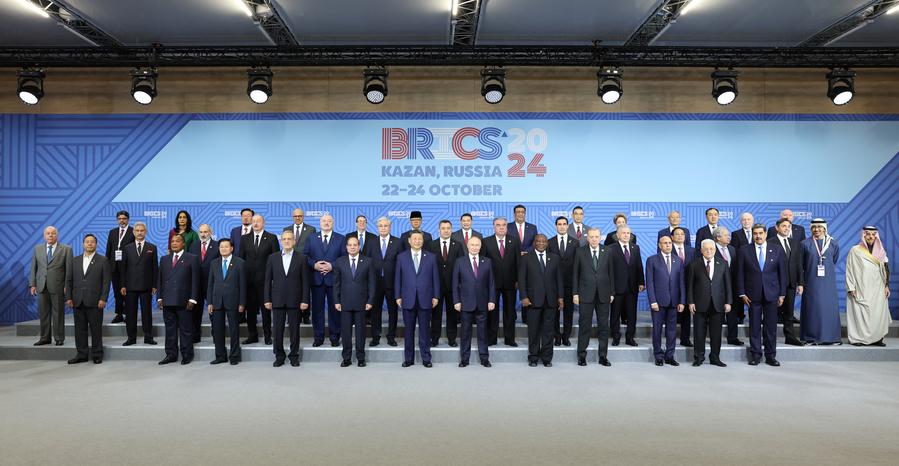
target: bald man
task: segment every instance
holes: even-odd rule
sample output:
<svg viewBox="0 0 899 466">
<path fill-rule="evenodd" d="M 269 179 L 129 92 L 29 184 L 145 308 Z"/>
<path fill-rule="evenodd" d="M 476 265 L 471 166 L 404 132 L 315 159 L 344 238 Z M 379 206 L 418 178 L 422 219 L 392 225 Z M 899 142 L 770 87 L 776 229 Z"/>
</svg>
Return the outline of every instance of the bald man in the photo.
<svg viewBox="0 0 899 466">
<path fill-rule="evenodd" d="M 65 338 L 64 320 L 65 284 L 72 278 L 72 251 L 70 246 L 58 242 L 58 230 L 52 226 L 47 226 L 43 231 L 44 242 L 34 246 L 29 275 L 30 294 L 37 297 L 40 323 L 40 339 L 34 346 L 50 344 L 52 335 L 57 346 L 61 346 Z"/>
</svg>

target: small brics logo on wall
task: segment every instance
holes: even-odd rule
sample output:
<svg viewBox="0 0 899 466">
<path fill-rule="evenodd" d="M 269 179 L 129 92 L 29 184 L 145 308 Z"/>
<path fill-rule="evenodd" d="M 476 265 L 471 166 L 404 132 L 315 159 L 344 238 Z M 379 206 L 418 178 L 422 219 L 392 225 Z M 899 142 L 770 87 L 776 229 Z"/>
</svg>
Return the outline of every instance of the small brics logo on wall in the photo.
<svg viewBox="0 0 899 466">
<path fill-rule="evenodd" d="M 162 219 L 167 218 L 167 213 L 166 211 L 158 210 L 146 210 L 143 212 L 143 216 L 147 218 L 155 218 Z"/>
</svg>

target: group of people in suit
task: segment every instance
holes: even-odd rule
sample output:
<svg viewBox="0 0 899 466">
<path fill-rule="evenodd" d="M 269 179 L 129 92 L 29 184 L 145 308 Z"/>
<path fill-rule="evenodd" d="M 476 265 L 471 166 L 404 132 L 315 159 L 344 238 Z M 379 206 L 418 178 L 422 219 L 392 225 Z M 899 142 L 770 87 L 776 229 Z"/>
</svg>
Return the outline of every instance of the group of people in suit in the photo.
<svg viewBox="0 0 899 466">
<path fill-rule="evenodd" d="M 387 344 L 395 347 L 400 309 L 405 323 L 403 367 L 415 365 L 415 330 L 418 325 L 418 352 L 423 366 L 432 367 L 430 348 L 439 345 L 444 319 L 448 346 L 460 348 L 460 367 L 469 365 L 472 331 L 475 326 L 479 362 L 489 368 L 489 349 L 502 335 L 505 345 L 514 347 L 518 307 L 527 326 L 529 366 L 551 366 L 554 346 L 570 346 L 575 306 L 579 309 L 577 364 L 585 366 L 596 318 L 599 365 L 610 366 L 607 347 L 620 345 L 623 324 L 625 345 L 636 346 L 637 297 L 645 290 L 650 304 L 654 364 L 679 366 L 674 354 L 679 325 L 681 346 L 694 346 L 693 366 L 704 363 L 706 337 L 710 339 L 709 362 L 719 367 L 723 324 L 729 344 L 742 344 L 735 331 L 745 306 L 749 308 L 750 364 L 776 365 L 776 329 L 780 320 L 788 344 L 804 344 L 793 332 L 793 303 L 804 282 L 801 252 L 805 229 L 792 223 L 792 212 L 786 209 L 771 230 L 753 220 L 751 213 L 741 215 L 742 230 L 733 234 L 718 224 L 718 209 L 706 210 L 708 225 L 697 230 L 695 248 L 689 245 L 690 231 L 680 225 L 680 212 L 669 213 L 669 225 L 658 232 L 657 252 L 645 260 L 623 213 L 614 217 L 615 229 L 601 242 L 601 231 L 585 224 L 583 207 L 574 207 L 571 217 L 556 217 L 556 234 L 549 238 L 526 220 L 526 207 L 517 204 L 512 223 L 501 217 L 493 219 L 493 234 L 487 237 L 472 228 L 472 215 L 463 213 L 457 231 L 450 220 L 441 220 L 436 238 L 421 230 L 421 212 L 410 212 L 411 229 L 394 237 L 389 217 L 378 217 L 373 234 L 364 215 L 357 216 L 354 232 L 336 233 L 331 215 L 321 215 L 318 229 L 306 224 L 303 209 L 293 210 L 293 222 L 277 235 L 267 230 L 264 217 L 247 208 L 241 211 L 241 223 L 226 238 L 214 239 L 211 227 L 203 223 L 195 233 L 189 212 L 179 211 L 164 256 L 146 239 L 147 225 L 140 221 L 131 226 L 128 212 L 117 212 L 117 227 L 109 231 L 105 256 L 96 254 L 97 240 L 93 235 L 84 236 L 84 254 L 73 258 L 71 248 L 59 243 L 56 228 L 45 228 L 44 243 L 34 248 L 29 285 L 39 304 L 41 339 L 35 344 L 63 343 L 63 304 L 75 309 L 77 356 L 68 362 L 102 361 L 101 319 L 111 283 L 116 304 L 113 323 L 125 322 L 127 347 L 137 343 L 137 307 L 141 308 L 144 344 L 154 345 L 151 297 L 164 316 L 166 357 L 159 364 L 192 362 L 204 312 L 209 315 L 215 349 L 213 364 L 241 362 L 241 345 L 258 343 L 258 314 L 262 315 L 264 344 L 272 345 L 276 367 L 299 364 L 299 327 L 312 321 L 314 347 L 322 346 L 327 335 L 332 347 L 343 345 L 341 366 L 365 365 L 365 328 L 371 327 L 370 347 L 379 346 L 383 332 L 382 308 L 388 309 Z M 245 321 L 248 337 L 241 343 L 239 326 Z M 284 349 L 285 327 L 291 344 Z"/>
</svg>

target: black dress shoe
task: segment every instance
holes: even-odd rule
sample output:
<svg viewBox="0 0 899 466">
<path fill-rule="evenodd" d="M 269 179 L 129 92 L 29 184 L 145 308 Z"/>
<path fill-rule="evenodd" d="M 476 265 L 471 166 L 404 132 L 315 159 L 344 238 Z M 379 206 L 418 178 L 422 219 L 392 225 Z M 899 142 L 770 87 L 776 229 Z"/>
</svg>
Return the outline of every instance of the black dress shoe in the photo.
<svg viewBox="0 0 899 466">
<path fill-rule="evenodd" d="M 458 365 L 458 367 L 467 367 L 469 364 L 469 362 L 467 361 L 461 361 Z"/>
<path fill-rule="evenodd" d="M 313 347 L 319 347 L 323 345 L 323 340 L 314 340 L 313 345 Z"/>
<path fill-rule="evenodd" d="M 537 361 L 529 361 L 528 365 L 530 366 L 528 367 L 537 367 L 538 365 Z"/>
<path fill-rule="evenodd" d="M 96 364 L 101 364 L 102 362 L 102 358 L 96 357 L 94 358 L 93 359 L 93 363 Z"/>
<path fill-rule="evenodd" d="M 157 345 L 157 343 L 154 339 L 150 338 L 144 340 L 144 344 L 151 345 Z"/>
<path fill-rule="evenodd" d="M 55 346 L 61 346 L 65 343 L 62 341 L 57 341 L 53 344 L 55 344 Z"/>
<path fill-rule="evenodd" d="M 86 358 L 79 358 L 77 357 L 75 358 L 70 359 L 66 362 L 69 364 L 76 364 L 86 362 L 89 360 Z"/>
<path fill-rule="evenodd" d="M 306 325 L 310 324 L 310 318 L 307 316 L 303 316 L 302 319 L 302 324 L 306 324 Z"/>
<path fill-rule="evenodd" d="M 124 321 L 124 319 L 122 315 L 120 314 L 116 314 L 116 316 L 112 319 L 111 323 L 114 324 L 119 323 L 123 323 Z"/>
<path fill-rule="evenodd" d="M 587 366 L 586 360 L 584 359 L 578 359 L 578 365 L 581 366 Z"/>
<path fill-rule="evenodd" d="M 209 363 L 212 365 L 215 365 L 224 363 L 229 361 L 225 358 L 218 358 L 220 359 L 215 359 Z"/>
<path fill-rule="evenodd" d="M 627 345 L 632 346 L 638 346 L 638 345 L 634 339 L 627 339 L 626 342 Z"/>
<path fill-rule="evenodd" d="M 396 347 L 397 345 L 395 338 L 388 338 L 388 345 L 391 346 Z"/>
<path fill-rule="evenodd" d="M 32 345 L 35 346 L 39 346 L 48 345 L 52 342 L 49 340 L 39 340 Z"/>
<path fill-rule="evenodd" d="M 727 367 L 727 365 L 721 361 L 719 360 L 715 360 L 717 361 L 711 361 L 710 363 L 713 365 L 720 367 Z"/>
<path fill-rule="evenodd" d="M 300 366 L 300 362 L 297 360 L 291 360 L 290 363 L 291 366 L 294 367 L 298 367 Z"/>
<path fill-rule="evenodd" d="M 779 367 L 781 364 L 774 358 L 766 358 L 766 361 L 765 361 L 767 365 L 775 367 Z"/>
<path fill-rule="evenodd" d="M 739 346 L 744 346 L 744 342 L 742 340 L 736 339 L 734 340 L 728 340 L 728 342 L 726 342 L 730 345 Z"/>
<path fill-rule="evenodd" d="M 795 324 L 800 324 L 800 320 L 794 317 L 792 319 L 792 323 Z"/>
<path fill-rule="evenodd" d="M 458 343 L 454 340 L 449 340 L 448 343 L 449 346 L 452 347 L 457 347 L 458 345 Z"/>
<path fill-rule="evenodd" d="M 667 364 L 675 367 L 680 365 L 676 360 L 672 359 L 666 359 L 663 361 Z"/>
<path fill-rule="evenodd" d="M 557 346 L 561 346 L 561 337 L 556 337 L 554 340 L 554 346 L 559 347 Z"/>
<path fill-rule="evenodd" d="M 543 363 L 544 367 L 552 367 L 552 362 L 545 362 Z"/>
<path fill-rule="evenodd" d="M 686 347 L 693 347 L 693 343 L 689 340 L 682 340 L 681 342 L 681 346 Z"/>
<path fill-rule="evenodd" d="M 612 344 L 612 346 L 619 346 L 620 342 L 620 337 L 613 337 Z"/>
<path fill-rule="evenodd" d="M 519 345 L 514 341 L 508 341 L 504 343 L 506 344 L 504 345 L 511 347 L 518 347 Z"/>
<path fill-rule="evenodd" d="M 357 362 L 357 366 L 360 367 L 366 367 L 367 364 L 366 363 L 364 360 L 361 360 Z"/>
<path fill-rule="evenodd" d="M 664 365 L 664 364 L 663 360 L 655 360 L 655 365 L 660 367 Z"/>
<path fill-rule="evenodd" d="M 244 340 L 241 342 L 243 345 L 247 345 L 251 344 L 258 343 L 258 337 L 256 338 L 248 338 Z"/>
<path fill-rule="evenodd" d="M 878 341 L 871 344 L 870 346 L 886 347 L 884 346 L 886 346 L 882 339 Z"/>
<path fill-rule="evenodd" d="M 273 341 L 271 337 L 268 337 L 264 338 L 264 344 L 267 345 L 272 345 L 273 343 Z"/>
<path fill-rule="evenodd" d="M 200 337 L 196 337 L 193 339 L 193 343 L 196 344 L 201 342 L 201 338 Z"/>
<path fill-rule="evenodd" d="M 748 363 L 751 366 L 757 366 L 759 363 L 759 361 L 760 360 L 752 358 L 754 359 L 750 359 Z"/>
<path fill-rule="evenodd" d="M 340 367 L 348 367 L 352 365 L 352 364 L 351 360 L 347 359 L 346 359 L 341 362 Z"/>
<path fill-rule="evenodd" d="M 402 367 L 409 367 L 413 365 L 414 363 L 410 361 L 405 361 L 402 363 Z"/>
<path fill-rule="evenodd" d="M 423 365 L 426 368 L 432 368 L 433 366 L 432 362 L 428 361 L 426 362 L 424 362 Z"/>
<path fill-rule="evenodd" d="M 380 339 L 378 338 L 374 339 L 372 339 L 369 344 L 369 347 L 374 347 L 379 345 L 380 343 Z"/>
<path fill-rule="evenodd" d="M 571 343 L 569 338 L 564 338 L 563 336 L 562 343 L 563 345 L 567 347 L 571 346 Z"/>
<path fill-rule="evenodd" d="M 430 343 L 430 346 L 433 347 L 437 347 L 439 344 L 439 340 L 434 340 L 432 339 Z"/>
<path fill-rule="evenodd" d="M 492 365 L 489 360 L 482 360 L 481 363 L 482 366 L 485 367 L 492 367 Z"/>
<path fill-rule="evenodd" d="M 694 361 L 692 364 L 693 367 L 698 367 L 702 365 L 704 363 L 701 361 Z"/>
<path fill-rule="evenodd" d="M 340 341 L 338 340 L 332 340 L 330 341 L 331 347 L 336 347 L 340 346 Z"/>
<path fill-rule="evenodd" d="M 159 361 L 158 365 L 164 365 L 172 363 L 177 362 L 177 359 L 175 358 L 171 358 L 167 356 L 163 360 Z"/>
<path fill-rule="evenodd" d="M 127 340 L 121 345 L 124 346 L 130 346 L 136 344 L 135 340 Z"/>
<path fill-rule="evenodd" d="M 230 365 L 238 365 L 240 361 L 235 359 L 234 360 L 230 360 Z"/>
<path fill-rule="evenodd" d="M 785 343 L 788 345 L 799 346 L 804 346 L 804 344 L 798 339 L 794 337 L 786 339 Z"/>
<path fill-rule="evenodd" d="M 610 367 L 611 365 L 610 361 L 605 357 L 600 357 L 598 361 L 599 364 L 606 367 Z"/>
<path fill-rule="evenodd" d="M 275 360 L 273 363 L 273 367 L 280 367 L 284 365 L 284 361 L 282 360 Z"/>
<path fill-rule="evenodd" d="M 185 358 L 181 360 L 181 365 L 186 365 L 191 363 L 192 362 L 192 358 Z"/>
</svg>

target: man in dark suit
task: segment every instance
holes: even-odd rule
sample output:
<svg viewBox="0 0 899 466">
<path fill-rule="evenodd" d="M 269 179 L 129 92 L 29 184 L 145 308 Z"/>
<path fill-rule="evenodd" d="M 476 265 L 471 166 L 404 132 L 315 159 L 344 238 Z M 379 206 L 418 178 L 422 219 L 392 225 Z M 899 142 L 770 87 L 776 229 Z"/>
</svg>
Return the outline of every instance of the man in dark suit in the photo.
<svg viewBox="0 0 899 466">
<path fill-rule="evenodd" d="M 560 256 L 559 268 L 563 283 L 561 294 L 564 303 L 556 313 L 554 319 L 554 342 L 555 346 L 563 345 L 570 346 L 570 337 L 572 332 L 574 307 L 572 299 L 572 288 L 574 257 L 580 244 L 579 240 L 571 234 L 571 227 L 564 216 L 559 216 L 555 223 L 557 235 L 548 240 L 547 251 Z M 582 230 L 581 235 L 586 243 L 587 230 Z M 563 327 L 560 329 L 560 314 L 562 314 Z"/>
<path fill-rule="evenodd" d="M 714 230 L 718 227 L 719 218 L 720 214 L 718 209 L 714 207 L 706 209 L 705 214 L 707 221 L 707 225 L 700 228 L 697 231 L 694 249 L 699 251 L 701 242 L 705 239 L 713 239 L 714 241 L 713 234 Z M 687 240 L 689 243 L 689 236 Z"/>
<path fill-rule="evenodd" d="M 194 343 L 199 343 L 201 340 L 202 320 L 204 312 L 206 308 L 205 304 L 207 287 L 212 262 L 220 256 L 218 242 L 212 238 L 212 230 L 209 224 L 202 224 L 198 229 L 199 237 L 199 241 L 194 241 L 188 249 L 188 252 L 195 255 L 199 258 L 201 270 L 201 277 L 200 298 L 196 307 L 191 311 L 193 315 L 194 333 Z"/>
<path fill-rule="evenodd" d="M 341 325 L 340 317 L 335 307 L 335 297 L 333 293 L 333 265 L 337 259 L 346 253 L 344 236 L 333 231 L 333 217 L 329 214 L 320 216 L 320 231 L 308 239 L 303 254 L 312 270 L 311 287 L 311 311 L 314 334 L 313 346 L 318 347 L 324 343 L 325 309 L 327 310 L 328 333 L 332 348 L 340 345 Z"/>
<path fill-rule="evenodd" d="M 568 230 L 567 234 L 578 241 L 578 247 L 583 246 L 587 244 L 587 232 L 591 227 L 583 222 L 585 215 L 583 207 L 579 206 L 575 206 L 572 210 L 572 216 L 571 221 L 568 226 Z M 567 303 L 566 304 L 566 308 L 568 308 Z"/>
<path fill-rule="evenodd" d="M 614 225 L 613 230 L 608 233 L 603 243 L 606 247 L 620 241 L 617 235 L 617 229 L 622 226 L 627 226 L 627 216 L 623 213 L 616 213 L 613 218 L 613 223 Z M 637 242 L 636 236 L 632 231 L 629 243 L 635 245 Z"/>
<path fill-rule="evenodd" d="M 424 242 L 423 244 L 429 244 L 432 240 L 431 234 L 422 230 L 421 228 L 423 220 L 421 211 L 411 211 L 409 217 L 411 229 L 403 233 L 400 237 L 400 252 L 404 251 L 409 249 L 409 239 L 412 232 L 420 232 L 423 234 Z"/>
<path fill-rule="evenodd" d="M 179 234 L 174 234 L 170 243 L 170 253 L 162 257 L 159 267 L 157 306 L 162 309 L 165 326 L 165 347 L 166 357 L 158 363 L 164 365 L 178 361 L 178 353 L 180 348 L 182 366 L 189 364 L 194 358 L 193 337 L 193 319 L 190 311 L 198 304 L 201 272 L 198 257 L 190 253 L 184 251 L 184 238 Z"/>
<path fill-rule="evenodd" d="M 735 263 L 737 251 L 730 243 L 731 239 L 731 235 L 728 229 L 722 225 L 715 229 L 713 236 L 716 246 L 716 257 L 724 261 L 728 268 L 731 274 L 730 278 L 732 286 L 732 291 L 735 292 L 736 288 L 734 284 L 736 279 L 736 270 Z M 744 342 L 738 338 L 738 327 L 742 322 L 744 316 L 738 315 L 742 310 L 742 304 L 735 307 L 732 303 L 731 310 L 725 316 L 725 322 L 727 327 L 726 334 L 726 339 L 728 344 L 738 346 L 744 345 Z M 731 303 L 738 302 L 739 298 L 735 293 L 731 298 Z"/>
<path fill-rule="evenodd" d="M 295 243 L 294 250 L 300 252 L 305 251 L 305 244 L 308 238 L 316 232 L 316 228 L 310 225 L 304 223 L 305 213 L 303 209 L 299 208 L 295 208 L 292 213 L 293 224 L 283 228 L 283 230 L 289 230 L 294 233 Z M 301 320 L 301 324 L 310 324 L 310 310 L 307 309 L 300 312 Z M 313 272 L 310 269 L 310 274 Z"/>
<path fill-rule="evenodd" d="M 490 259 L 497 293 L 497 299 L 502 299 L 502 308 L 503 328 L 505 345 L 514 347 L 518 346 L 515 340 L 516 305 L 518 265 L 521 250 L 515 235 L 507 234 L 507 220 L 503 217 L 496 217 L 493 222 L 494 234 L 484 239 L 480 254 Z M 488 341 L 490 345 L 495 345 L 498 339 L 499 317 L 499 312 L 488 314 Z"/>
<path fill-rule="evenodd" d="M 44 242 L 35 246 L 33 250 L 29 272 L 28 280 L 31 296 L 37 297 L 40 323 L 40 340 L 33 345 L 38 346 L 50 344 L 52 335 L 56 346 L 62 346 L 65 338 L 65 318 L 66 284 L 72 275 L 72 250 L 70 246 L 58 242 L 58 230 L 53 226 L 46 226 L 43 231 Z"/>
<path fill-rule="evenodd" d="M 785 209 L 780 212 L 779 219 L 786 218 L 790 223 L 789 237 L 796 240 L 799 244 L 806 239 L 805 227 L 794 223 L 794 212 L 790 209 Z M 776 226 L 771 226 L 767 232 L 767 237 L 772 238 L 778 234 Z"/>
<path fill-rule="evenodd" d="M 416 231 L 409 236 L 410 249 L 399 254 L 396 261 L 395 287 L 397 304 L 403 311 L 405 348 L 403 367 L 408 367 L 414 364 L 414 349 L 415 327 L 417 322 L 419 329 L 419 348 L 423 365 L 428 368 L 432 367 L 430 348 L 430 319 L 433 308 L 438 305 L 440 293 L 440 278 L 435 255 L 423 250 L 424 236 L 422 232 Z"/>
<path fill-rule="evenodd" d="M 381 313 L 383 304 L 385 300 L 388 313 L 388 320 L 387 341 L 390 346 L 397 346 L 396 337 L 398 314 L 395 295 L 394 282 L 397 255 L 400 251 L 400 239 L 390 234 L 391 228 L 391 222 L 389 218 L 382 216 L 376 222 L 378 231 L 377 248 L 372 255 L 376 278 L 376 292 L 371 315 L 371 334 L 372 338 L 369 346 L 374 347 L 379 345 L 383 327 Z"/>
<path fill-rule="evenodd" d="M 376 281 L 375 270 L 372 259 L 360 253 L 359 240 L 356 236 L 347 238 L 346 243 L 347 254 L 338 258 L 334 265 L 334 284 L 335 306 L 341 317 L 343 344 L 341 367 L 349 367 L 352 363 L 353 343 L 355 338 L 356 356 L 358 367 L 365 367 L 365 314 L 372 309 L 375 295 Z M 377 244 L 377 238 L 372 244 Z"/>
<path fill-rule="evenodd" d="M 685 296 L 683 272 L 684 265 L 679 256 L 672 253 L 672 242 L 670 236 L 662 236 L 658 242 L 659 253 L 648 258 L 646 264 L 646 284 L 653 325 L 652 330 L 652 339 L 654 359 L 657 366 L 661 366 L 666 363 L 673 366 L 679 365 L 674 357 L 676 334 L 676 316 L 684 311 L 684 300 Z M 665 332 L 666 339 L 665 350 L 662 349 L 661 340 L 663 327 Z"/>
<path fill-rule="evenodd" d="M 452 237 L 452 223 L 448 220 L 442 220 L 439 224 L 439 237 L 427 245 L 426 249 L 434 254 L 436 258 L 441 279 L 440 300 L 433 310 L 431 318 L 431 347 L 438 346 L 443 321 L 442 317 L 445 309 L 446 317 L 446 334 L 449 346 L 456 347 L 459 314 L 453 309 L 452 284 L 452 274 L 455 261 L 465 255 L 463 243 L 455 241 Z"/>
<path fill-rule="evenodd" d="M 210 364 L 219 364 L 230 360 L 230 365 L 237 365 L 241 359 L 239 323 L 239 314 L 245 312 L 247 300 L 248 286 L 247 274 L 244 261 L 240 258 L 233 255 L 233 246 L 230 239 L 225 238 L 217 242 L 220 256 L 211 262 L 206 294 L 207 302 L 207 308 L 212 324 L 212 334 L 215 347 L 215 358 Z M 227 323 L 230 346 L 229 351 L 225 351 L 225 322 L 227 318 Z"/>
<path fill-rule="evenodd" d="M 136 222 L 133 229 L 135 237 L 135 242 L 123 247 L 122 261 L 119 265 L 121 289 L 121 294 L 126 298 L 126 325 L 127 339 L 122 346 L 128 346 L 136 344 L 137 324 L 137 310 L 140 303 L 142 322 L 142 328 L 145 344 L 156 345 L 153 337 L 152 314 L 151 302 L 153 294 L 157 292 L 158 269 L 157 250 L 156 245 L 145 241 L 147 230 L 146 225 L 142 222 Z"/>
<path fill-rule="evenodd" d="M 361 254 L 370 257 L 372 253 L 377 247 L 377 235 L 367 231 L 367 218 L 362 214 L 356 216 L 356 230 L 353 231 L 346 234 L 347 239 L 354 237 L 358 239 L 359 243 L 359 250 Z"/>
<path fill-rule="evenodd" d="M 253 230 L 252 225 L 252 219 L 255 215 L 254 209 L 245 208 L 241 210 L 241 225 L 233 228 L 230 233 L 229 237 L 235 247 L 234 254 L 240 256 L 241 237 L 248 234 Z"/>
<path fill-rule="evenodd" d="M 67 304 L 74 312 L 76 349 L 77 353 L 75 358 L 68 360 L 69 365 L 88 361 L 89 354 L 95 364 L 101 363 L 103 357 L 102 334 L 102 315 L 109 292 L 111 277 L 111 262 L 106 257 L 96 254 L 97 240 L 93 234 L 87 234 L 83 241 L 84 253 L 73 259 L 72 274 L 66 284 Z M 88 349 L 88 329 L 90 332 L 91 342 L 90 353 Z"/>
<path fill-rule="evenodd" d="M 707 331 L 711 341 L 711 347 L 709 357 L 711 364 L 721 367 L 727 367 L 720 359 L 722 314 L 730 312 L 733 294 L 730 274 L 727 263 L 715 254 L 717 249 L 714 240 L 708 239 L 700 243 L 702 255 L 686 266 L 685 277 L 685 289 L 687 306 L 694 319 L 694 357 L 693 366 L 701 366 L 705 359 L 705 344 Z"/>
<path fill-rule="evenodd" d="M 794 315 L 796 288 L 802 284 L 803 277 L 802 250 L 802 246 L 795 236 L 790 238 L 792 224 L 787 218 L 781 218 L 777 223 L 776 227 L 777 235 L 768 238 L 768 243 L 775 243 L 782 248 L 787 264 L 787 284 L 785 298 L 778 310 L 779 317 L 778 321 L 783 322 L 783 331 L 786 344 L 797 346 L 804 345 L 796 336 L 794 328 Z"/>
<path fill-rule="evenodd" d="M 686 266 L 693 261 L 695 254 L 695 250 L 689 243 L 689 237 L 686 233 L 685 229 L 681 227 L 676 227 L 672 232 L 671 238 L 673 245 L 672 253 L 678 256 L 682 265 L 682 272 L 684 272 Z M 691 325 L 692 317 L 690 312 L 679 312 L 677 318 L 680 329 L 680 345 L 686 347 L 692 347 L 691 334 Z"/>
<path fill-rule="evenodd" d="M 472 323 L 476 323 L 479 361 L 485 367 L 491 367 L 487 337 L 487 318 L 486 314 L 495 310 L 496 292 L 491 264 L 489 259 L 479 255 L 482 245 L 482 239 L 472 235 L 467 244 L 467 253 L 454 263 L 452 274 L 452 297 L 453 307 L 456 312 L 460 312 L 462 324 L 460 348 L 460 360 L 459 367 L 466 367 L 470 362 Z"/>
<path fill-rule="evenodd" d="M 753 245 L 744 246 L 738 253 L 736 263 L 736 282 L 737 294 L 750 309 L 750 365 L 758 365 L 762 355 L 762 339 L 764 339 L 764 351 L 766 364 L 773 366 L 781 365 L 776 359 L 776 336 L 778 307 L 782 305 L 785 297 L 788 280 L 786 259 L 780 247 L 766 242 L 766 227 L 762 224 L 756 224 L 752 227 Z"/>
<path fill-rule="evenodd" d="M 587 349 L 592 332 L 592 325 L 594 314 L 596 315 L 598 330 L 598 363 L 607 367 L 612 365 L 607 359 L 610 330 L 610 307 L 614 300 L 614 271 L 612 266 L 611 255 L 604 246 L 600 245 L 600 229 L 592 228 L 587 231 L 588 245 L 578 248 L 575 257 L 572 285 L 573 301 L 579 308 L 579 325 L 577 351 L 578 365 L 586 366 Z"/>
<path fill-rule="evenodd" d="M 245 261 L 248 287 L 247 298 L 246 318 L 248 333 L 248 338 L 243 341 L 244 346 L 258 342 L 257 316 L 262 312 L 262 318 L 264 341 L 266 345 L 272 344 L 272 322 L 271 311 L 264 308 L 264 295 L 266 267 L 269 256 L 280 251 L 280 247 L 276 236 L 265 230 L 265 219 L 260 215 L 253 215 L 252 220 L 252 228 L 250 233 L 242 236 L 238 256 Z"/>
<path fill-rule="evenodd" d="M 476 237 L 483 239 L 482 234 L 472 228 L 473 219 L 471 213 L 463 213 L 460 218 L 460 224 L 461 228 L 452 233 L 452 239 L 464 246 L 466 246 L 469 238 Z"/>
<path fill-rule="evenodd" d="M 109 231 L 106 244 L 106 251 L 105 255 L 111 268 L 113 293 L 114 297 L 114 308 L 115 316 L 111 323 L 121 323 L 126 322 L 124 318 L 126 311 L 125 297 L 121 293 L 122 284 L 121 286 L 119 266 L 122 262 L 122 249 L 129 244 L 134 242 L 133 228 L 129 224 L 130 216 L 127 211 L 123 210 L 116 213 L 116 219 L 119 225 Z"/>
<path fill-rule="evenodd" d="M 525 206 L 518 204 L 513 208 L 514 222 L 512 226 L 514 229 L 514 235 L 518 242 L 521 255 L 525 254 L 532 249 L 535 236 L 537 233 L 537 227 L 533 224 L 526 222 L 526 210 Z"/>
<path fill-rule="evenodd" d="M 305 257 L 299 252 L 294 251 L 294 236 L 292 231 L 283 231 L 281 237 L 281 251 L 271 254 L 267 260 L 264 283 L 264 307 L 273 313 L 274 340 L 273 345 L 273 352 L 275 356 L 274 367 L 284 366 L 285 355 L 283 339 L 286 319 L 289 330 L 290 340 L 290 352 L 286 357 L 293 367 L 299 367 L 300 311 L 308 308 L 310 273 Z"/>
<path fill-rule="evenodd" d="M 677 210 L 672 210 L 668 215 L 668 225 L 658 231 L 657 240 L 662 238 L 663 236 L 667 236 L 673 240 L 674 228 L 681 228 L 686 238 L 686 243 L 690 243 L 690 233 L 689 229 L 680 225 L 681 221 L 681 213 Z M 689 313 L 680 313 L 684 315 Z M 658 249 L 657 253 L 661 251 Z"/>
<path fill-rule="evenodd" d="M 752 234 L 752 228 L 755 223 L 754 220 L 754 216 L 748 212 L 743 212 L 740 217 L 741 228 L 733 231 L 731 237 L 731 244 L 738 253 L 742 247 L 753 243 Z"/>
<path fill-rule="evenodd" d="M 529 366 L 536 367 L 539 361 L 546 367 L 552 367 L 554 329 L 553 329 L 554 317 L 558 315 L 557 311 L 565 305 L 561 294 L 564 290 L 561 269 L 561 257 L 546 250 L 548 241 L 545 235 L 538 233 L 535 237 L 532 250 L 519 261 L 518 281 L 522 308 L 528 313 L 528 356 Z"/>
<path fill-rule="evenodd" d="M 626 319 L 626 344 L 630 346 L 638 346 L 635 340 L 636 322 L 636 308 L 638 294 L 644 290 L 645 284 L 642 258 L 639 246 L 631 241 L 631 230 L 627 224 L 619 225 L 616 233 L 617 241 L 606 247 L 610 254 L 614 275 L 613 290 L 615 295 L 615 299 L 611 306 L 610 326 L 613 346 L 618 346 L 621 335 L 620 331 L 621 321 Z"/>
</svg>

